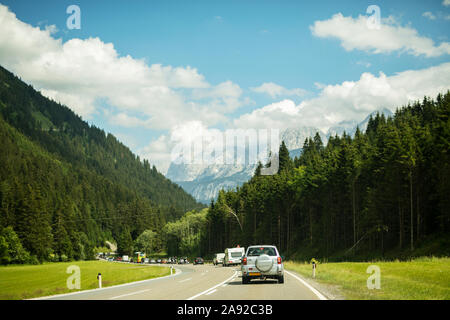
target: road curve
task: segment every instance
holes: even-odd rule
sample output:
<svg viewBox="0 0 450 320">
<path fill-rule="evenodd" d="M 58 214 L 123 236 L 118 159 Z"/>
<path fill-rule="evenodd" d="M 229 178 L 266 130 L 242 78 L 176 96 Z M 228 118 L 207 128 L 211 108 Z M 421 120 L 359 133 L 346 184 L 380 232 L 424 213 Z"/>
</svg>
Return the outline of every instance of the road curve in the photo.
<svg viewBox="0 0 450 320">
<path fill-rule="evenodd" d="M 122 285 L 49 297 L 41 298 L 51 300 L 187 300 L 294 300 L 316 300 L 320 298 L 320 294 L 315 293 L 290 272 L 285 272 L 285 283 L 281 284 L 269 279 L 265 281 L 253 280 L 248 284 L 242 285 L 239 267 L 227 267 L 207 265 L 174 265 L 180 271 L 175 275 Z"/>
</svg>

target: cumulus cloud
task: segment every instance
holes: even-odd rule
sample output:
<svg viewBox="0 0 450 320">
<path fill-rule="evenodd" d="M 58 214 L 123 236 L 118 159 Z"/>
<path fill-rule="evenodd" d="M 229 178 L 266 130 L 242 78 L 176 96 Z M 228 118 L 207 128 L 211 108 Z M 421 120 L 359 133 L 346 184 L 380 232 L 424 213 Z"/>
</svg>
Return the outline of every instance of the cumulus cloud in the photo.
<svg viewBox="0 0 450 320">
<path fill-rule="evenodd" d="M 330 19 L 322 21 L 315 21 L 310 28 L 313 35 L 322 38 L 336 38 L 341 41 L 341 45 L 348 51 L 357 50 L 361 50 L 377 54 L 382 53 L 390 53 L 394 51 L 405 52 L 416 56 L 423 55 L 426 57 L 435 57 L 444 55 L 450 53 L 450 44 L 447 42 L 443 42 L 436 47 L 432 39 L 419 35 L 417 31 L 409 26 L 404 27 L 397 24 L 393 17 L 382 19 L 381 24 L 379 29 L 368 27 L 368 21 L 369 17 L 360 15 L 355 19 L 351 17 L 346 17 L 339 13 L 332 16 Z"/>
<path fill-rule="evenodd" d="M 162 173 L 166 172 L 171 162 L 176 162 L 195 163 L 201 165 L 203 154 L 203 147 L 207 150 L 206 146 L 211 138 L 221 134 L 220 130 L 213 128 L 208 128 L 201 120 L 192 120 L 176 125 L 170 129 L 169 134 L 164 134 L 153 140 L 146 146 L 137 151 L 144 158 L 152 159 Z M 185 150 L 188 153 L 184 154 Z"/>
<path fill-rule="evenodd" d="M 210 108 L 219 112 L 227 113 L 232 112 L 242 106 L 246 104 L 250 104 L 253 102 L 247 98 L 242 98 L 243 91 L 240 86 L 236 84 L 231 81 L 225 81 L 215 86 L 211 86 L 207 88 L 203 88 L 197 89 L 192 90 L 191 98 L 192 98 L 194 104 L 207 100 Z"/>
<path fill-rule="evenodd" d="M 170 140 L 170 138 L 166 135 L 161 135 L 156 139 L 152 140 L 148 145 L 138 150 L 137 152 L 141 157 L 145 159 L 149 159 L 158 169 L 161 173 L 165 174 L 170 166 L 171 158 L 171 149 L 173 145 Z"/>
<path fill-rule="evenodd" d="M 242 90 L 235 84 L 230 81 L 214 86 L 208 83 L 198 70 L 189 66 L 185 67 L 164 66 L 160 64 L 148 65 L 143 59 L 136 59 L 128 55 L 120 57 L 112 43 L 105 43 L 98 38 L 72 39 L 64 43 L 59 39 L 53 38 L 57 28 L 49 25 L 43 30 L 20 21 L 6 6 L 0 4 L 0 63 L 33 85 L 45 95 L 68 106 L 83 117 L 88 118 L 98 111 L 96 103 L 99 99 L 106 101 L 117 110 L 117 115 L 110 115 L 109 120 L 117 125 L 132 126 L 144 126 L 155 129 L 167 129 L 186 120 L 195 119 L 207 111 L 208 117 L 200 116 L 208 125 L 223 119 L 223 113 L 230 112 L 243 105 L 246 100 L 241 98 Z M 202 101 L 196 101 L 201 97 L 192 96 L 190 101 L 187 92 L 203 92 Z M 139 118 L 133 118 L 129 113 L 139 114 Z"/>
<path fill-rule="evenodd" d="M 358 81 L 345 81 L 340 84 L 332 85 L 322 85 L 319 97 L 302 101 L 299 105 L 288 99 L 257 109 L 234 120 L 234 126 L 242 128 L 275 128 L 279 129 L 314 126 L 325 132 L 332 126 L 347 120 L 361 120 L 370 112 L 384 108 L 392 110 L 406 104 L 411 101 L 422 99 L 424 96 L 435 97 L 438 93 L 447 91 L 450 87 L 450 63 L 446 63 L 426 69 L 404 71 L 388 77 L 382 72 L 377 76 L 367 72 L 362 74 Z"/>
<path fill-rule="evenodd" d="M 446 6 L 450 6 L 450 0 L 443 0 L 442 5 Z"/>
<path fill-rule="evenodd" d="M 249 88 L 254 92 L 266 94 L 273 98 L 276 98 L 284 96 L 298 96 L 300 97 L 306 94 L 308 92 L 305 90 L 300 88 L 288 89 L 284 88 L 284 87 L 272 82 L 266 82 L 261 85 L 262 86 Z"/>
</svg>

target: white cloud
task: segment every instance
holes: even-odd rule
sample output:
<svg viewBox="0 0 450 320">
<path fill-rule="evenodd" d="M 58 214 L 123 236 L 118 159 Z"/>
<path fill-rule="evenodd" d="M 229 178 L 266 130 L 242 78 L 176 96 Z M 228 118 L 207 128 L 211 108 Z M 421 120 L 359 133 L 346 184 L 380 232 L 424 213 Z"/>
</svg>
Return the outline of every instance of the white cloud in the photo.
<svg viewBox="0 0 450 320">
<path fill-rule="evenodd" d="M 161 173 L 165 174 L 167 171 L 170 164 L 171 158 L 170 159 L 172 143 L 166 135 L 162 135 L 156 139 L 152 141 L 146 146 L 137 151 L 141 158 L 148 159 L 151 161 L 151 165 L 155 165 Z"/>
<path fill-rule="evenodd" d="M 106 101 L 117 110 L 117 114 L 109 116 L 109 120 L 117 125 L 132 126 L 144 126 L 155 129 L 167 129 L 182 122 L 199 118 L 206 123 L 211 124 L 224 119 L 224 113 L 233 111 L 247 102 L 242 96 L 242 90 L 235 84 L 229 81 L 213 86 L 207 82 L 202 74 L 192 67 L 175 67 L 158 64 L 148 65 L 144 60 L 135 59 L 130 56 L 119 56 L 112 43 L 105 43 L 98 38 L 72 39 L 64 43 L 60 40 L 53 37 L 56 31 L 54 26 L 47 27 L 43 30 L 20 21 L 6 6 L 0 5 L 0 63 L 26 81 L 32 84 L 45 95 L 68 106 L 83 117 L 88 118 L 99 109 L 96 103 L 100 99 Z M 189 100 L 190 92 L 205 92 L 202 101 Z"/>
<path fill-rule="evenodd" d="M 357 65 L 361 65 L 367 68 L 368 68 L 372 65 L 371 64 L 370 62 L 361 61 L 357 61 L 356 63 Z"/>
<path fill-rule="evenodd" d="M 303 126 L 316 127 L 326 132 L 330 127 L 346 120 L 355 120 L 360 121 L 370 112 L 384 108 L 393 109 L 407 104 L 408 102 L 421 99 L 425 96 L 435 98 L 439 92 L 446 92 L 450 87 L 450 63 L 446 63 L 426 69 L 404 71 L 388 77 L 382 72 L 377 76 L 367 72 L 362 74 L 358 81 L 345 81 L 340 84 L 322 86 L 318 97 L 303 101 L 297 106 L 292 100 L 285 100 L 257 109 L 234 120 L 234 126 L 241 128 L 277 128 L 281 130 L 289 127 L 293 128 Z"/>
<path fill-rule="evenodd" d="M 295 105 L 295 104 L 292 100 L 286 99 L 255 110 L 250 113 L 245 114 L 234 120 L 235 127 L 244 128 L 263 129 L 261 128 L 277 129 L 295 127 L 302 125 L 299 123 L 300 113 L 300 107 Z"/>
<path fill-rule="evenodd" d="M 108 109 L 105 109 L 104 112 L 109 122 L 109 123 L 119 125 L 123 127 L 131 128 L 134 127 L 140 127 L 147 128 L 151 127 L 149 121 L 133 116 L 123 112 L 115 113 L 116 114 L 111 113 Z"/>
<path fill-rule="evenodd" d="M 360 15 L 357 19 L 350 17 L 345 17 L 340 13 L 331 16 L 333 18 L 322 21 L 315 21 L 310 28 L 314 36 L 325 38 L 336 38 L 340 40 L 343 47 L 346 51 L 361 50 L 373 53 L 390 53 L 394 51 L 405 52 L 416 56 L 423 55 L 427 57 L 435 57 L 444 55 L 450 53 L 450 43 L 444 42 L 437 46 L 434 43 L 432 39 L 418 35 L 417 31 L 409 26 L 402 27 L 396 23 L 394 18 L 390 17 L 383 19 L 379 29 L 371 28 L 368 27 L 368 17 Z"/>
<path fill-rule="evenodd" d="M 326 87 L 326 84 L 325 84 L 318 82 L 314 82 L 314 86 L 318 89 L 322 89 Z"/>
<path fill-rule="evenodd" d="M 208 88 L 194 89 L 192 92 L 191 98 L 195 101 L 208 99 L 208 105 L 211 109 L 219 112 L 226 113 L 232 112 L 243 105 L 253 103 L 248 99 L 241 99 L 243 92 L 239 85 L 236 84 L 231 81 L 226 81 L 214 86 Z"/>
<path fill-rule="evenodd" d="M 299 97 L 304 95 L 308 92 L 302 88 L 287 89 L 279 85 L 272 82 L 267 82 L 260 85 L 262 86 L 250 88 L 253 91 L 259 93 L 263 93 L 268 95 L 274 98 L 285 96 L 299 96 Z"/>
<path fill-rule="evenodd" d="M 169 166 L 172 161 L 187 161 L 188 163 L 195 162 L 194 157 L 201 160 L 204 149 L 211 137 L 221 133 L 220 130 L 213 128 L 208 128 L 201 120 L 192 120 L 175 126 L 171 129 L 168 135 L 164 134 L 153 140 L 145 147 L 137 151 L 143 158 L 147 158 L 152 160 L 160 171 L 164 174 L 167 172 Z M 197 145 L 192 156 L 190 153 L 193 143 L 197 143 Z M 182 150 L 189 150 L 189 154 L 185 155 L 183 154 Z M 202 163 L 196 163 L 201 167 Z M 201 147 L 198 146 L 200 142 Z"/>
<path fill-rule="evenodd" d="M 446 6 L 450 6 L 450 0 L 443 0 L 442 5 Z"/>
<path fill-rule="evenodd" d="M 432 15 L 434 14 L 428 11 L 427 11 L 423 13 L 422 16 L 431 20 L 435 20 L 436 18 L 436 16 Z"/>
</svg>

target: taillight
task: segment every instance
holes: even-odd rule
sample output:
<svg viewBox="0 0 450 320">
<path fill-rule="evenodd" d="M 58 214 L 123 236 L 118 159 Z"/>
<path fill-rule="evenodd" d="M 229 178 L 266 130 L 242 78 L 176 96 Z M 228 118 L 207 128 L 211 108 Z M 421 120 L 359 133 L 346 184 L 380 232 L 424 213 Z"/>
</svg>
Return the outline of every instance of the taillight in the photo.
<svg viewBox="0 0 450 320">
<path fill-rule="evenodd" d="M 247 259 L 245 256 L 243 259 L 243 265 L 247 265 Z"/>
<path fill-rule="evenodd" d="M 281 264 L 281 257 L 277 257 L 277 263 L 280 264 Z"/>
</svg>

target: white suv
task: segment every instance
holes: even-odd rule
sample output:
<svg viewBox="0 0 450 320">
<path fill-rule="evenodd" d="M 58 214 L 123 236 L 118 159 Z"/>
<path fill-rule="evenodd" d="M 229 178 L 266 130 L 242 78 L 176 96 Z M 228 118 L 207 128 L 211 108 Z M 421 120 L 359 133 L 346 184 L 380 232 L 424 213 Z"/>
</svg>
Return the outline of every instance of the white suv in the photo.
<svg viewBox="0 0 450 320">
<path fill-rule="evenodd" d="M 241 268 L 242 274 L 242 283 L 245 284 L 249 283 L 251 279 L 264 279 L 268 278 L 277 279 L 279 283 L 284 283 L 284 268 L 281 256 L 275 246 L 263 245 L 258 246 L 252 246 L 248 247 L 245 255 L 242 260 Z"/>
</svg>

